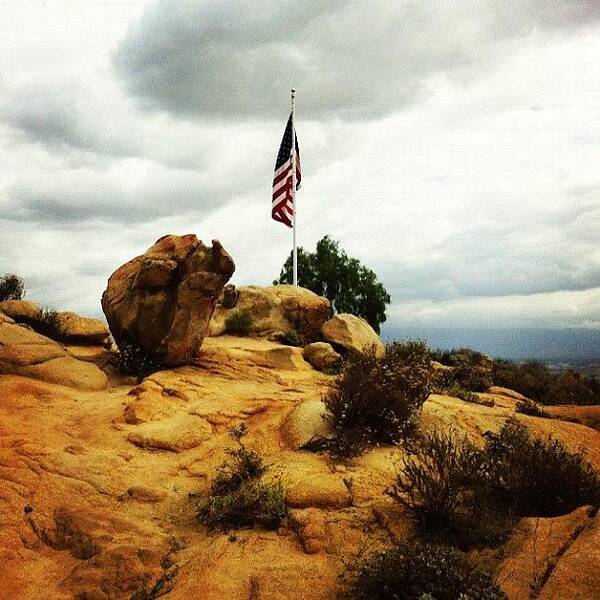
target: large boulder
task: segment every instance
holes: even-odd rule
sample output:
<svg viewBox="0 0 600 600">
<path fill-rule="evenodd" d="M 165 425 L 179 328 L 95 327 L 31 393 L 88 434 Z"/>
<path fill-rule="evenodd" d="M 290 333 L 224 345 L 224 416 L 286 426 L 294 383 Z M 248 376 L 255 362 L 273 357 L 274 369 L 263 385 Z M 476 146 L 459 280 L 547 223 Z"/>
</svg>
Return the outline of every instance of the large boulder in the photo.
<svg viewBox="0 0 600 600">
<path fill-rule="evenodd" d="M 322 342 L 314 342 L 304 347 L 303 354 L 304 359 L 316 369 L 320 371 L 326 371 L 334 369 L 341 363 L 342 358 L 340 354 L 334 350 L 330 343 Z"/>
<path fill-rule="evenodd" d="M 206 334 L 213 311 L 224 286 L 235 270 L 235 263 L 218 241 L 213 240 L 212 247 L 207 247 L 193 234 L 182 236 L 168 235 L 161 238 L 145 253 L 124 264 L 112 274 L 102 298 L 102 307 L 117 345 L 133 344 L 159 359 L 166 366 L 184 365 L 196 356 Z"/>
<path fill-rule="evenodd" d="M 107 384 L 107 376 L 94 364 L 80 361 L 67 354 L 66 350 L 59 344 L 48 338 L 38 334 L 23 326 L 6 322 L 0 322 L 0 374 L 11 374 L 34 378 L 43 381 L 86 391 L 96 391 L 104 389 Z"/>
<path fill-rule="evenodd" d="M 365 319 L 351 314 L 338 314 L 322 325 L 321 330 L 323 338 L 335 346 L 343 348 L 348 351 L 360 353 L 364 352 L 370 347 L 374 347 L 376 355 L 381 356 L 384 352 L 384 346 L 377 334 Z"/>
<path fill-rule="evenodd" d="M 73 312 L 66 311 L 57 313 L 57 324 L 61 333 L 61 339 L 69 343 L 76 343 L 84 345 L 91 344 L 93 345 L 106 343 L 110 334 L 107 325 L 102 321 L 93 318 L 83 317 Z"/>
<path fill-rule="evenodd" d="M 16 321 L 34 321 L 39 318 L 41 311 L 37 305 L 32 302 L 25 300 L 8 300 L 0 302 L 0 312 L 13 319 Z"/>
<path fill-rule="evenodd" d="M 248 286 L 238 288 L 238 297 L 234 308 L 225 308 L 230 305 L 223 297 L 217 307 L 211 320 L 209 336 L 217 336 L 226 332 L 228 318 L 240 311 L 247 311 L 250 315 L 249 335 L 276 339 L 280 336 L 293 330 L 306 342 L 321 340 L 321 327 L 331 316 L 331 306 L 329 300 L 301 287 L 290 285 L 277 285 L 268 287 Z"/>
</svg>

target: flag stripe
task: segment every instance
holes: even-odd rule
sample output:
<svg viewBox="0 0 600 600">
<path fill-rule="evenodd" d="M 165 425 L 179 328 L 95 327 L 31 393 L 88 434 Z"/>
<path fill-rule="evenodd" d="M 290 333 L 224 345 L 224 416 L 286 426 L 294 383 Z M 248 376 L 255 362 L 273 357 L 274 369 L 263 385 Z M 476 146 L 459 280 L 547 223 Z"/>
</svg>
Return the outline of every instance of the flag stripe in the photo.
<svg viewBox="0 0 600 600">
<path fill-rule="evenodd" d="M 274 170 L 272 200 L 272 218 L 292 228 L 293 209 L 296 190 L 300 188 L 301 175 L 299 151 L 297 137 L 292 127 L 292 115 L 290 114 L 278 153 Z M 296 169 L 296 185 L 294 190 L 292 172 L 292 165 L 294 158 Z"/>
</svg>

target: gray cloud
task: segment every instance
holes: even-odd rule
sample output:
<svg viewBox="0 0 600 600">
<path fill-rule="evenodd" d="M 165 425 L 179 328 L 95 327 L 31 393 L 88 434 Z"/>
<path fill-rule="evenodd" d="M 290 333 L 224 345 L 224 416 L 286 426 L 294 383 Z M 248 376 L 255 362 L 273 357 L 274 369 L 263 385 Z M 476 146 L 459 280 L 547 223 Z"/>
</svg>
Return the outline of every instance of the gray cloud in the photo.
<svg viewBox="0 0 600 600">
<path fill-rule="evenodd" d="M 416 102 L 427 93 L 428 79 L 441 71 L 462 81 L 471 79 L 473 71 L 489 66 L 502 43 L 526 35 L 536 28 L 553 29 L 581 25 L 600 18 L 597 0 L 493 0 L 468 0 L 458 3 L 436 0 L 421 3 L 388 1 L 340 0 L 334 2 L 282 0 L 255 2 L 244 0 L 219 1 L 161 0 L 152 4 L 122 42 L 113 60 L 129 91 L 142 99 L 145 106 L 165 109 L 176 114 L 230 118 L 280 115 L 286 104 L 289 87 L 298 87 L 303 116 L 359 118 L 386 115 Z"/>
</svg>

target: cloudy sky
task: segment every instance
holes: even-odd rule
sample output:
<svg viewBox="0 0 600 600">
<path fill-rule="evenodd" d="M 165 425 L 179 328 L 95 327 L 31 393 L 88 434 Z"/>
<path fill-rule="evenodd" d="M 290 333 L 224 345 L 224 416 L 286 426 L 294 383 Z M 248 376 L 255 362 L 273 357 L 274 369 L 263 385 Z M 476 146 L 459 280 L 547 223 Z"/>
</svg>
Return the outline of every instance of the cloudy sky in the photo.
<svg viewBox="0 0 600 600">
<path fill-rule="evenodd" d="M 167 233 L 196 233 L 202 240 L 220 239 L 236 260 L 235 284 L 270 284 L 292 246 L 290 230 L 270 219 L 270 184 L 274 160 L 289 108 L 289 87 L 298 88 L 297 126 L 303 165 L 303 188 L 298 196 L 299 244 L 310 248 L 327 233 L 376 272 L 392 296 L 388 326 L 600 328 L 600 2 L 596 0 L 97 0 L 3 0 L 0 29 L 0 272 L 17 272 L 26 279 L 29 297 L 43 305 L 101 315 L 99 299 L 111 271 Z"/>
</svg>

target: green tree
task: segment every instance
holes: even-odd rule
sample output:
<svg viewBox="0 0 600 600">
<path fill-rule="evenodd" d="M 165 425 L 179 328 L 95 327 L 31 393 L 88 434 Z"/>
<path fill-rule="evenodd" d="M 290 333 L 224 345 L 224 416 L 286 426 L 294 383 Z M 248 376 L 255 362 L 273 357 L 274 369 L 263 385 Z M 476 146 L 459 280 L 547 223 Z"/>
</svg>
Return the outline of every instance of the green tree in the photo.
<svg viewBox="0 0 600 600">
<path fill-rule="evenodd" d="M 339 243 L 326 236 L 318 242 L 314 253 L 307 252 L 302 247 L 298 247 L 298 274 L 299 284 L 316 293 L 329 299 L 335 312 L 350 313 L 365 318 L 378 334 L 381 324 L 386 320 L 385 309 L 391 301 L 390 296 L 373 271 L 361 264 L 357 259 L 349 257 L 344 250 L 339 248 Z M 278 280 L 274 284 L 292 283 L 293 273 L 293 262 L 291 252 L 283 266 Z"/>
</svg>

